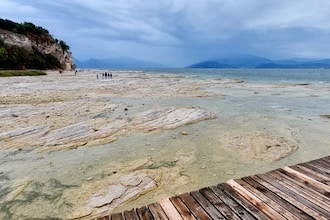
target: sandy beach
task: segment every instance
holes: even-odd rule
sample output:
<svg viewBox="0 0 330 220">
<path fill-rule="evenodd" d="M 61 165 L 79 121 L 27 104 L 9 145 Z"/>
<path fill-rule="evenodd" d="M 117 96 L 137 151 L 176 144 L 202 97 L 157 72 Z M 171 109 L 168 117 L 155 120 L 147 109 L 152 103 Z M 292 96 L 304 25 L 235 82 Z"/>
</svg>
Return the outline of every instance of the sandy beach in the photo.
<svg viewBox="0 0 330 220">
<path fill-rule="evenodd" d="M 278 83 L 274 84 L 249 83 L 239 79 L 235 80 L 208 78 L 175 74 L 156 74 L 140 71 L 111 71 L 113 78 L 103 79 L 101 70 L 84 70 L 75 75 L 75 72 L 50 72 L 45 76 L 0 78 L 0 85 L 0 208 L 0 218 L 40 218 L 83 219 L 120 211 L 147 204 L 175 195 L 228 180 L 330 155 L 330 119 L 324 116 L 330 115 L 330 89 L 327 85 Z"/>
</svg>

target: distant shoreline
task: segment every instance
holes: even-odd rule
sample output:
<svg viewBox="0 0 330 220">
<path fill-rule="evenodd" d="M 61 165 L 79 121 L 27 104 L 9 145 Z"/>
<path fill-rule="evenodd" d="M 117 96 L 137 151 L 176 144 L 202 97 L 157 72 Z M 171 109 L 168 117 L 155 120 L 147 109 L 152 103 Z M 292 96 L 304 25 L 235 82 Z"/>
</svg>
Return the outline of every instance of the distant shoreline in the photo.
<svg viewBox="0 0 330 220">
<path fill-rule="evenodd" d="M 47 75 L 46 72 L 45 72 L 38 70 L 0 70 L 0 77 L 5 77 L 22 76 L 34 76 L 43 75 Z"/>
</svg>

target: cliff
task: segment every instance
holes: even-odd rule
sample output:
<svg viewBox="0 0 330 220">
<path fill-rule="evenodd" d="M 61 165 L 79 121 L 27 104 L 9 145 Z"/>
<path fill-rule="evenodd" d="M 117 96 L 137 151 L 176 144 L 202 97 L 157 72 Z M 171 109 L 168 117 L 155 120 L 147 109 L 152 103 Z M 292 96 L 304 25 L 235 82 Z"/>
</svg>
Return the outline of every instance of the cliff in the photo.
<svg viewBox="0 0 330 220">
<path fill-rule="evenodd" d="M 54 61 L 60 65 L 51 65 L 51 67 L 47 66 L 46 68 L 56 69 L 59 68 L 65 70 L 71 70 L 75 67 L 72 54 L 69 50 L 69 46 L 67 46 L 65 42 L 54 39 L 48 32 L 48 31 L 40 27 L 37 27 L 31 23 L 18 24 L 7 20 L 0 19 L 0 39 L 3 43 L 6 48 L 5 54 L 10 60 L 10 54 L 14 48 L 19 48 L 17 49 L 23 50 L 23 54 L 28 54 L 28 57 L 40 56 L 34 60 L 40 61 L 40 57 L 45 57 L 45 61 L 51 60 L 54 64 Z M 25 63 L 19 65 L 24 68 L 33 61 L 24 59 L 22 59 Z"/>
</svg>

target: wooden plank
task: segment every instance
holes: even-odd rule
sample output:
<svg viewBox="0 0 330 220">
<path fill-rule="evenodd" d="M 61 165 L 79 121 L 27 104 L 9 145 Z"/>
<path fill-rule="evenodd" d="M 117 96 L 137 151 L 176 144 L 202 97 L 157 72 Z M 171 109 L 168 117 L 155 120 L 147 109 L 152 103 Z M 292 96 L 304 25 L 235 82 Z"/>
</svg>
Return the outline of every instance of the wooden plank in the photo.
<svg viewBox="0 0 330 220">
<path fill-rule="evenodd" d="M 320 196 L 315 196 L 317 192 L 314 191 L 309 188 L 303 187 L 302 187 L 295 182 L 288 178 L 280 172 L 276 170 L 275 171 L 269 172 L 265 175 L 267 175 L 276 180 L 282 185 L 289 189 L 293 192 L 299 195 L 305 199 L 320 207 L 325 210 L 330 210 L 330 202 L 327 197 L 323 198 L 321 196 L 320 198 L 321 194 L 319 194 Z M 329 219 L 330 217 L 330 213 L 328 213 L 329 215 Z"/>
<path fill-rule="evenodd" d="M 133 209 L 129 211 L 126 211 L 123 213 L 125 220 L 139 220 L 139 218 L 135 210 L 136 209 Z"/>
<path fill-rule="evenodd" d="M 179 197 L 172 197 L 174 198 L 170 198 L 170 200 L 176 208 L 180 214 L 183 219 L 186 220 L 192 219 L 196 219 L 192 213 L 183 202 Z"/>
<path fill-rule="evenodd" d="M 111 220 L 124 220 L 123 215 L 122 217 L 122 213 L 116 213 L 111 215 Z"/>
<path fill-rule="evenodd" d="M 108 216 L 102 216 L 104 217 L 99 217 L 95 220 L 110 220 L 110 217 Z"/>
<path fill-rule="evenodd" d="M 298 182 L 307 186 L 327 197 L 330 198 L 330 186 L 324 184 L 306 175 L 288 167 L 285 167 L 279 171 Z"/>
<path fill-rule="evenodd" d="M 319 172 L 328 177 L 330 177 L 330 175 L 329 164 L 323 164 L 322 161 L 321 161 L 317 160 L 319 161 L 315 161 L 307 164 L 311 166 L 312 166 L 318 170 L 319 170 Z"/>
<path fill-rule="evenodd" d="M 282 198 L 275 193 L 250 177 L 243 177 L 242 180 L 252 186 L 253 189 L 258 191 L 260 192 L 272 201 L 273 201 L 278 205 L 282 207 L 283 211 L 287 210 L 294 215 L 299 219 L 304 220 L 311 219 L 312 217 L 287 201 Z M 284 214 L 282 215 L 286 217 L 288 215 L 288 219 L 292 219 L 289 216 L 290 214 Z M 293 220 L 295 218 L 293 217 L 292 217 Z"/>
<path fill-rule="evenodd" d="M 193 197 L 188 193 L 185 193 L 179 196 L 179 197 L 185 204 L 190 210 L 197 219 L 210 219 L 210 217 L 205 211 Z"/>
<path fill-rule="evenodd" d="M 330 165 L 330 159 L 327 159 L 327 157 L 323 157 L 325 158 L 320 158 L 319 160 L 323 161 L 323 162 L 328 164 L 327 167 L 329 167 Z"/>
<path fill-rule="evenodd" d="M 200 190 L 200 191 L 203 196 L 210 201 L 215 208 L 220 211 L 223 216 L 227 219 L 238 220 L 240 219 L 236 213 L 232 210 L 217 196 L 215 194 L 210 188 L 204 188 Z"/>
<path fill-rule="evenodd" d="M 218 185 L 218 188 L 225 190 L 225 192 L 229 195 L 238 203 L 252 215 L 253 215 L 254 218 L 259 219 L 269 219 L 264 213 L 259 210 L 241 195 L 229 185 L 225 183 L 224 184 Z"/>
<path fill-rule="evenodd" d="M 325 157 L 321 158 L 323 160 L 328 162 L 329 164 L 330 162 L 330 156 Z"/>
<path fill-rule="evenodd" d="M 298 165 L 294 165 L 296 166 L 292 166 L 288 167 L 307 176 L 313 179 L 326 185 L 330 185 L 330 178 L 327 177 L 321 174 L 317 173 L 314 171 L 306 167 Z"/>
<path fill-rule="evenodd" d="M 329 162 L 326 160 L 322 158 L 319 158 L 319 159 L 311 161 L 312 162 L 308 162 L 306 163 L 310 163 L 314 164 L 319 165 L 325 168 L 329 167 L 330 162 Z"/>
<path fill-rule="evenodd" d="M 239 204 L 231 197 L 227 194 L 225 193 L 224 189 L 221 188 L 221 184 L 217 187 L 213 186 L 209 187 L 215 195 L 223 201 L 236 215 L 243 219 L 247 219 L 250 220 L 255 219 L 250 213 Z"/>
<path fill-rule="evenodd" d="M 211 218 L 212 219 L 225 219 L 223 215 L 206 199 L 199 191 L 195 191 L 190 193 L 195 199 L 199 204 L 207 213 Z"/>
<path fill-rule="evenodd" d="M 148 207 L 152 215 L 155 220 L 167 220 L 168 218 L 166 214 L 164 212 L 162 208 L 159 203 L 155 202 L 157 203 L 153 203 L 149 205 L 148 206 Z"/>
<path fill-rule="evenodd" d="M 316 160 L 311 163 L 316 164 L 322 167 L 323 168 L 328 170 L 330 165 L 330 162 L 327 161 L 321 158 L 317 160 Z"/>
<path fill-rule="evenodd" d="M 241 179 L 237 179 L 239 180 L 235 180 L 235 181 L 250 192 L 254 195 L 258 197 L 262 202 L 266 204 L 273 209 L 278 213 L 282 215 L 284 218 L 288 219 L 292 219 L 301 220 L 301 218 L 296 216 L 287 210 L 287 209 L 268 197 L 264 194 L 257 190 L 257 189 L 250 185 L 246 182 Z"/>
<path fill-rule="evenodd" d="M 274 218 L 280 220 L 284 220 L 285 218 L 280 214 L 270 207 L 265 203 L 257 197 L 240 185 L 234 180 L 230 180 L 225 183 L 228 184 L 230 186 L 241 195 L 248 201 L 268 217 L 270 218 Z"/>
<path fill-rule="evenodd" d="M 169 220 L 181 220 L 183 219 L 177 210 L 172 203 L 172 202 L 167 198 L 163 200 L 159 203 L 167 216 Z"/>
<path fill-rule="evenodd" d="M 136 210 L 136 211 L 138 215 L 140 220 L 153 220 L 152 214 L 151 213 L 149 209 L 145 206 L 142 207 L 137 209 Z"/>
<path fill-rule="evenodd" d="M 135 220 L 154 219 L 168 219 L 173 220 L 180 219 L 232 219 L 236 220 L 240 219 L 308 219 L 312 218 L 319 219 L 330 219 L 330 156 L 280 169 L 257 175 L 236 180 L 230 180 L 226 183 L 192 192 L 183 194 L 179 196 L 164 200 L 159 203 L 153 203 L 135 210 L 127 211 L 106 216 L 96 219 L 100 220 L 121 219 Z"/>
<path fill-rule="evenodd" d="M 329 219 L 323 214 L 324 210 L 321 209 L 321 208 L 307 200 L 300 196 L 300 195 L 293 192 L 289 189 L 280 184 L 275 180 L 268 176 L 264 174 L 255 175 L 269 183 L 273 186 L 278 189 L 277 193 L 281 193 L 284 198 L 288 199 L 292 199 L 299 202 L 299 203 L 304 205 L 305 206 L 301 206 L 303 211 L 314 217 L 316 217 L 320 219 Z"/>
<path fill-rule="evenodd" d="M 314 171 L 315 171 L 315 172 L 327 177 L 328 179 L 330 176 L 327 172 L 325 172 L 321 169 L 319 169 L 321 168 L 308 163 L 305 164 L 300 164 L 300 166 L 303 166 L 308 168 Z"/>
<path fill-rule="evenodd" d="M 270 190 L 274 193 L 281 197 L 283 199 L 290 203 L 301 210 L 305 213 L 309 214 L 308 215 L 313 217 L 313 218 L 326 220 L 326 218 L 321 215 L 320 214 L 304 204 L 297 200 L 295 198 L 288 195 L 284 192 L 279 189 L 273 185 L 257 175 L 249 177 L 251 178 L 262 185 Z"/>
</svg>

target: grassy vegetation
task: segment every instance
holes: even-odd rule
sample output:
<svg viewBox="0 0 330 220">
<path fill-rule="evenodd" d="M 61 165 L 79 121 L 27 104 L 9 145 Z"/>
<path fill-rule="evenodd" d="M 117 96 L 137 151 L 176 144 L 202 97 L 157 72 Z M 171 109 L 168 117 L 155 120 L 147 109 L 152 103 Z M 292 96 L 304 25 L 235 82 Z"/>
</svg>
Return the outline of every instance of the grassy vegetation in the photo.
<svg viewBox="0 0 330 220">
<path fill-rule="evenodd" d="M 4 77 L 19 76 L 31 76 L 44 75 L 48 75 L 45 72 L 36 70 L 0 70 L 0 77 Z"/>
</svg>

